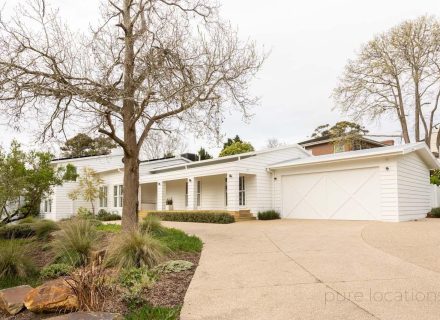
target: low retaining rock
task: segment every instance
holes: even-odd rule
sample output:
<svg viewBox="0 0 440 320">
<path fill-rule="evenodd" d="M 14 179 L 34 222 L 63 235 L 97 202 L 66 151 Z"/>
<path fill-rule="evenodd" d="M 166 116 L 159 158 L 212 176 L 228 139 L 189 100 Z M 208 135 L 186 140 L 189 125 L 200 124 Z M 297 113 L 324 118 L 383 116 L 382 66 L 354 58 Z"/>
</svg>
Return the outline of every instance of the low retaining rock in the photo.
<svg viewBox="0 0 440 320">
<path fill-rule="evenodd" d="M 36 313 L 49 312 L 57 312 L 76 311 L 78 308 L 78 300 L 71 287 L 64 278 L 47 282 L 40 286 L 32 290 L 26 295 L 24 303 L 26 308 L 31 311 Z"/>
<path fill-rule="evenodd" d="M 10 315 L 14 315 L 20 312 L 24 307 L 24 300 L 26 296 L 33 288 L 27 285 L 20 286 L 1 290 L 0 291 L 0 310 Z"/>
</svg>

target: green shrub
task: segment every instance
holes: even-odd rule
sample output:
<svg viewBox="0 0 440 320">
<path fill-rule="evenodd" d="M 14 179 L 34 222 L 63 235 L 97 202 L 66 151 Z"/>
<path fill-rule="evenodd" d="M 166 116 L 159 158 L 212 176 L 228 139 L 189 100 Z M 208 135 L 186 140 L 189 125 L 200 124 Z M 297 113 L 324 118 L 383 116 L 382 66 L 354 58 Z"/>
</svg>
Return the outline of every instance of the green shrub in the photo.
<svg viewBox="0 0 440 320">
<path fill-rule="evenodd" d="M 108 261 L 109 264 L 121 268 L 135 268 L 146 267 L 151 268 L 157 265 L 164 259 L 165 255 L 169 250 L 167 247 L 150 235 L 139 231 L 134 231 L 130 232 L 125 232 L 120 234 L 114 241 L 110 249 Z"/>
<path fill-rule="evenodd" d="M 140 226 L 141 231 L 144 232 L 148 233 L 152 235 L 163 235 L 165 232 L 165 227 L 161 224 L 161 220 L 157 216 L 151 215 L 147 215 L 143 220 Z"/>
<path fill-rule="evenodd" d="M 101 209 L 98 211 L 97 218 L 98 220 L 103 221 L 114 221 L 121 220 L 121 216 L 116 212 L 109 212 L 103 209 Z"/>
<path fill-rule="evenodd" d="M 66 276 L 70 274 L 73 270 L 73 266 L 63 263 L 56 263 L 45 267 L 41 270 L 40 274 L 43 279 L 54 279 L 62 276 Z"/>
<path fill-rule="evenodd" d="M 235 222 L 234 216 L 225 211 L 152 211 L 147 214 L 157 217 L 164 221 L 192 222 L 207 223 L 211 223 L 226 224 Z"/>
<path fill-rule="evenodd" d="M 431 216 L 436 218 L 440 218 L 440 207 L 436 207 L 438 208 L 432 208 L 431 212 Z"/>
<path fill-rule="evenodd" d="M 280 219 L 280 213 L 274 210 L 267 210 L 269 211 L 259 212 L 258 213 L 258 219 L 261 220 L 269 220 Z"/>
<path fill-rule="evenodd" d="M 36 236 L 40 239 L 47 239 L 48 235 L 55 231 L 60 230 L 60 228 L 54 221 L 48 220 L 40 220 L 35 223 L 34 226 Z"/>
<path fill-rule="evenodd" d="M 93 218 L 94 215 L 93 214 L 89 209 L 83 207 L 79 207 L 77 210 L 77 215 L 78 217 L 87 219 L 89 218 Z"/>
<path fill-rule="evenodd" d="M 177 229 L 171 228 L 165 228 L 165 232 L 163 234 L 154 236 L 158 239 L 169 248 L 173 251 L 194 252 L 201 252 L 203 245 L 202 241 L 198 237 L 193 235 L 189 235 L 182 231 Z"/>
<path fill-rule="evenodd" d="M 34 223 L 40 220 L 40 219 L 34 216 L 28 216 L 18 221 L 18 224 L 23 224 Z"/>
<path fill-rule="evenodd" d="M 121 270 L 118 281 L 124 290 L 124 294 L 123 299 L 130 303 L 141 303 L 142 301 L 141 295 L 143 290 L 146 288 L 151 288 L 155 281 L 154 276 L 148 272 L 148 268 L 129 268 Z"/>
<path fill-rule="evenodd" d="M 91 252 L 99 245 L 99 234 L 91 222 L 85 219 L 72 219 L 72 220 L 64 223 L 60 232 L 57 232 L 53 241 L 52 242 L 52 247 L 56 257 L 56 262 L 65 263 L 74 266 L 81 266 L 87 263 Z"/>
<path fill-rule="evenodd" d="M 165 307 L 156 307 L 145 305 L 141 308 L 133 311 L 128 314 L 125 318 L 127 320 L 146 320 L 144 319 L 153 320 L 175 320 L 179 319 L 180 309 L 179 307 L 171 307 L 173 308 Z"/>
<path fill-rule="evenodd" d="M 161 273 L 175 273 L 185 271 L 191 269 L 194 265 L 194 264 L 188 261 L 182 260 L 172 260 L 161 264 L 157 266 L 153 269 L 154 272 Z"/>
<path fill-rule="evenodd" d="M 1 243 L 0 256 L 0 279 L 4 279 L 14 277 L 23 278 L 27 277 L 31 275 L 36 272 L 35 266 L 24 246 L 22 242 L 18 240 L 9 240 Z"/>
<path fill-rule="evenodd" d="M 27 238 L 35 235 L 35 224 L 28 223 L 25 223 L 21 224 L 9 224 L 0 228 L 0 238 L 5 239 L 10 239 Z"/>
</svg>

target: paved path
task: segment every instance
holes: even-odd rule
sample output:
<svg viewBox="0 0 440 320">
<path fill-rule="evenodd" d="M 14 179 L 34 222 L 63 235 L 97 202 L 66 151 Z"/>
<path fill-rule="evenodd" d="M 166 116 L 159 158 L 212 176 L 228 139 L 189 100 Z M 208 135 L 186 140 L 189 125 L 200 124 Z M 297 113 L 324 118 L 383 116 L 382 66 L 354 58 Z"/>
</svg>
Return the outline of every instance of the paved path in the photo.
<svg viewBox="0 0 440 320">
<path fill-rule="evenodd" d="M 201 237 L 205 243 L 199 266 L 188 290 L 182 312 L 182 320 L 239 319 L 302 319 L 348 320 L 357 319 L 440 319 L 440 220 L 401 223 L 330 221 L 280 220 L 276 221 L 254 221 L 223 225 L 183 223 L 166 223 Z"/>
</svg>

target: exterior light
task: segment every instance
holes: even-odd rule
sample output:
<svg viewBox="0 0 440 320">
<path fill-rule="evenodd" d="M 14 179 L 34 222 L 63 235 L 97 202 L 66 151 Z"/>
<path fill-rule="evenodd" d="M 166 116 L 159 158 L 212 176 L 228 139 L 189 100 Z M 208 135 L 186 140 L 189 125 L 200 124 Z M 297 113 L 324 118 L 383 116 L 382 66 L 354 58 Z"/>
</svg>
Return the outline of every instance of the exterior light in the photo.
<svg viewBox="0 0 440 320">
<path fill-rule="evenodd" d="M 232 178 L 232 174 L 229 174 L 229 177 Z"/>
<path fill-rule="evenodd" d="M 388 171 L 391 169 L 387 166 L 386 169 Z"/>
</svg>

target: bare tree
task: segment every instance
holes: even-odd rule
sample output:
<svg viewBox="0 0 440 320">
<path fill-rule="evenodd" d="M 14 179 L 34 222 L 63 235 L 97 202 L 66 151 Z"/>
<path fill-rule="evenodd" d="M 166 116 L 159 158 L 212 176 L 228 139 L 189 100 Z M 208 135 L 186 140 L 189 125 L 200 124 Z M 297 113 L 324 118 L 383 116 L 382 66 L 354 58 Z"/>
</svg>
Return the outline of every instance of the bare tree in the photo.
<svg viewBox="0 0 440 320">
<path fill-rule="evenodd" d="M 403 139 L 407 143 L 412 140 L 430 142 L 433 128 L 437 123 L 436 114 L 438 107 L 440 95 L 440 24 L 435 18 L 423 16 L 415 20 L 407 21 L 376 37 L 361 48 L 360 52 L 355 59 L 349 61 L 334 93 L 336 103 L 343 113 L 351 115 L 354 120 L 358 121 L 365 117 L 376 119 L 389 115 L 396 117 L 399 121 L 402 131 Z M 411 123 L 414 127 L 414 139 L 411 139 L 410 128 Z M 423 135 L 420 129 L 420 122 L 423 126 Z M 410 121 L 410 115 L 414 120 Z"/>
<path fill-rule="evenodd" d="M 276 138 L 269 138 L 267 141 L 266 148 L 270 149 L 280 147 L 286 144 L 282 142 L 281 142 Z"/>
<path fill-rule="evenodd" d="M 181 135 L 175 132 L 173 133 L 165 133 L 161 131 L 154 131 L 156 132 L 151 132 L 148 138 L 142 147 L 141 153 L 148 159 L 154 159 L 171 156 L 175 156 L 181 154 L 185 152 L 188 146 Z"/>
<path fill-rule="evenodd" d="M 37 120 L 42 129 L 41 138 L 46 139 L 63 133 L 65 127 L 71 124 L 92 128 L 108 136 L 124 149 L 124 197 L 122 223 L 124 231 L 135 227 L 138 221 L 139 151 L 152 130 L 172 130 L 183 126 L 199 134 L 218 133 L 224 111 L 232 105 L 248 116 L 248 108 L 257 101 L 248 92 L 249 82 L 261 66 L 263 59 L 257 52 L 254 43 L 240 41 L 235 30 L 219 17 L 217 7 L 209 0 L 103 0 L 101 4 L 101 18 L 88 34 L 73 32 L 43 0 L 29 0 L 27 4 L 18 6 L 13 17 L 7 20 L 2 16 L 0 23 L 0 93 L 1 109 L 13 123 L 30 117 Z"/>
</svg>

